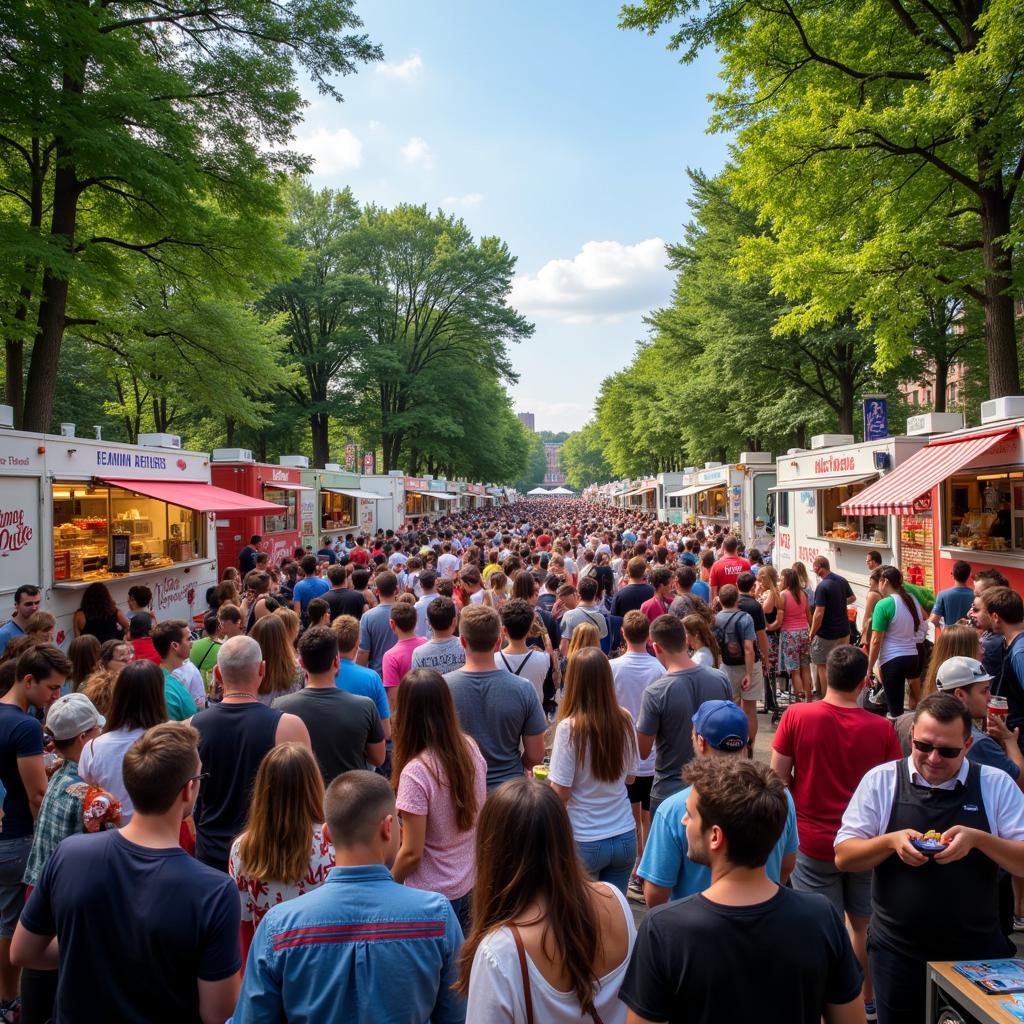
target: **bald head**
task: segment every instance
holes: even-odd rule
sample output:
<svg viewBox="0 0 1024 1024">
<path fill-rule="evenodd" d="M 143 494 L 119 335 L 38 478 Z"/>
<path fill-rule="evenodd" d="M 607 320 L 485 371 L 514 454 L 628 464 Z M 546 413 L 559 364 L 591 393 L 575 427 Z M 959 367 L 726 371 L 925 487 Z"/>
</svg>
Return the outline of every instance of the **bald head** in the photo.
<svg viewBox="0 0 1024 1024">
<path fill-rule="evenodd" d="M 255 692 L 258 688 L 262 675 L 261 668 L 263 658 L 260 646 L 252 637 L 241 635 L 229 639 L 223 643 L 217 658 L 216 668 L 226 688 L 240 689 Z"/>
</svg>

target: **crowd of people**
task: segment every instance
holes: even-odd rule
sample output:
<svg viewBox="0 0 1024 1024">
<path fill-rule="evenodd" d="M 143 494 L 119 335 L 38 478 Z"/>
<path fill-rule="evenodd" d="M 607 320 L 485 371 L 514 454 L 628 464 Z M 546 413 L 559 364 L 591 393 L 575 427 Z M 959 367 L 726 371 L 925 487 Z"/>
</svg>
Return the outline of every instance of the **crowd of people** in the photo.
<svg viewBox="0 0 1024 1024">
<path fill-rule="evenodd" d="M 85 589 L 67 654 L 52 643 L 55 624 L 36 585 L 21 585 L 0 635 L 0 1024 L 122 1020 L 252 1024 L 317 1019 L 388 1024 L 741 1021 L 915 1024 L 923 1020 L 927 961 L 1009 956 L 1013 931 L 1024 930 L 1024 605 L 999 572 L 954 563 L 950 587 L 932 595 L 869 553 L 870 590 L 863 606 L 825 558 L 780 569 L 726 529 L 656 523 L 646 512 L 538 499 L 331 541 L 272 566 L 255 536 L 210 594 L 201 632 L 182 620 L 157 620 L 148 588 L 136 585 L 124 610 L 99 581 Z M 754 756 L 758 727 L 778 722 L 767 755 Z"/>
</svg>

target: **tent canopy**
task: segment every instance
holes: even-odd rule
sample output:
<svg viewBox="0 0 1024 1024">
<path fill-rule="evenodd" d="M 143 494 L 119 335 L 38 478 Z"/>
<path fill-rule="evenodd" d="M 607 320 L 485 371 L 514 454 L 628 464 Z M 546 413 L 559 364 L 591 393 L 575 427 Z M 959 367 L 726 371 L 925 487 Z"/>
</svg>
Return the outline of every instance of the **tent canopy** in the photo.
<svg viewBox="0 0 1024 1024">
<path fill-rule="evenodd" d="M 547 492 L 550 494 L 555 495 L 571 495 L 575 492 L 562 486 L 559 486 Z"/>
<path fill-rule="evenodd" d="M 537 486 L 526 493 L 529 495 L 537 496 L 542 495 L 548 496 L 551 493 L 547 489 Z"/>
</svg>

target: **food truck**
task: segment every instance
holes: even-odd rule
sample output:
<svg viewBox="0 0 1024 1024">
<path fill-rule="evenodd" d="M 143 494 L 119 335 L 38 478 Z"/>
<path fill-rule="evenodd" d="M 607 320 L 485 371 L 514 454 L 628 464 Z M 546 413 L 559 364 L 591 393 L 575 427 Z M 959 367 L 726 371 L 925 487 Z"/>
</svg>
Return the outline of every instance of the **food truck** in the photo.
<svg viewBox="0 0 1024 1024">
<path fill-rule="evenodd" d="M 434 480 L 431 476 L 417 477 L 408 477 L 401 471 L 394 471 L 385 475 L 365 475 L 360 478 L 362 488 L 380 495 L 383 499 L 377 505 L 377 529 L 397 530 L 406 522 L 432 521 L 451 512 L 458 505 L 459 495 L 450 489 L 446 480 Z"/>
<path fill-rule="evenodd" d="M 768 523 L 768 492 L 776 481 L 776 473 L 771 454 L 766 452 L 742 452 L 737 463 L 706 462 L 704 468 L 693 471 L 683 470 L 694 480 L 691 484 L 674 493 L 674 497 L 682 498 L 687 516 L 692 515 L 697 523 L 705 528 L 714 526 L 729 527 L 747 544 L 762 543 Z"/>
<path fill-rule="evenodd" d="M 283 558 L 293 556 L 301 541 L 300 522 L 308 523 L 311 535 L 314 515 L 313 489 L 301 482 L 301 471 L 308 468 L 308 459 L 304 456 L 281 456 L 278 465 L 256 462 L 250 450 L 234 448 L 214 449 L 212 454 L 211 473 L 214 484 L 239 495 L 271 505 L 274 509 L 269 512 L 242 511 L 217 518 L 217 548 L 218 570 L 221 574 L 228 566 L 237 566 L 239 553 L 253 535 L 261 535 L 259 549 L 269 554 L 272 565 L 277 566 Z"/>
<path fill-rule="evenodd" d="M 306 468 L 301 471 L 301 483 L 310 489 L 310 495 L 302 493 L 301 502 L 304 508 L 308 503 L 311 513 L 308 519 L 304 512 L 301 518 L 302 543 L 318 550 L 324 537 L 333 539 L 340 535 L 372 535 L 376 529 L 376 509 L 382 495 L 362 488 L 358 474 L 344 471 L 340 464 L 327 463 L 324 468 Z"/>
<path fill-rule="evenodd" d="M 935 413 L 909 419 L 908 432 L 917 428 L 926 434 L 926 443 L 892 472 L 846 503 L 843 510 L 850 515 L 888 515 L 897 517 L 901 538 L 912 538 L 918 565 L 908 563 L 905 549 L 898 563 L 912 583 L 920 580 L 936 592 L 952 585 L 951 570 L 954 560 L 968 561 L 974 571 L 997 567 L 1017 592 L 1024 590 L 1024 396 L 1009 396 L 981 403 L 980 426 L 963 429 L 961 417 Z M 950 430 L 946 419 L 958 420 L 958 429 Z"/>
<path fill-rule="evenodd" d="M 665 503 L 668 521 L 675 523 L 685 523 L 691 525 L 696 523 L 696 492 L 694 488 L 696 483 L 697 467 L 690 466 L 685 468 L 678 476 L 678 484 L 670 488 L 666 487 Z"/>
<path fill-rule="evenodd" d="M 872 441 L 855 443 L 852 435 L 825 434 L 812 437 L 810 450 L 793 449 L 776 460 L 777 483 L 771 490 L 774 496 L 775 540 L 772 562 L 780 570 L 800 560 L 811 575 L 813 559 L 820 555 L 827 557 L 833 570 L 849 581 L 861 607 L 868 589 L 867 551 L 878 550 L 885 564 L 900 564 L 901 553 L 918 562 L 926 545 L 923 538 L 909 537 L 903 545 L 899 523 L 890 513 L 852 512 L 849 503 L 883 475 L 896 470 L 924 446 L 925 436 L 892 436 Z"/>
<path fill-rule="evenodd" d="M 684 486 L 685 472 L 676 471 L 659 473 L 657 477 L 657 516 L 659 521 L 671 523 L 681 523 L 683 519 L 681 501 L 677 498 L 669 497 Z"/>
<path fill-rule="evenodd" d="M 642 512 L 652 515 L 656 515 L 658 502 L 658 480 L 653 477 L 634 481 L 620 496 L 622 506 L 628 510 Z"/>
<path fill-rule="evenodd" d="M 62 424 L 60 436 L 9 430 L 13 417 L 9 407 L 0 407 L 0 560 L 0 600 L 5 618 L 13 604 L 13 595 L 18 586 L 28 582 L 42 587 L 45 608 L 57 617 L 56 641 L 65 647 L 73 635 L 72 620 L 87 586 L 96 581 L 105 583 L 119 607 L 126 611 L 128 589 L 142 583 L 153 592 L 153 610 L 159 620 L 178 618 L 189 621 L 206 610 L 206 590 L 217 582 L 215 533 L 217 517 L 242 511 L 254 514 L 277 511 L 277 506 L 210 485 L 210 463 L 207 454 L 181 450 L 179 437 L 165 434 L 141 434 L 136 445 L 76 436 L 74 423 Z"/>
</svg>

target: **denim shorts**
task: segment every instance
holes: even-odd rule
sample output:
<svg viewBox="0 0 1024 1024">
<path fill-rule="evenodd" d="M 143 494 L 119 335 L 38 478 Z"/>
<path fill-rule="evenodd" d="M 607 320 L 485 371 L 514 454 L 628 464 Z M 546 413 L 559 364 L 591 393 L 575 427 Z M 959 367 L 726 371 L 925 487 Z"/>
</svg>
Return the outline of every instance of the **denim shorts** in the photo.
<svg viewBox="0 0 1024 1024">
<path fill-rule="evenodd" d="M 0 939 L 12 939 L 25 899 L 25 886 L 23 878 L 32 844 L 32 835 L 21 837 L 0 839 Z"/>
</svg>

